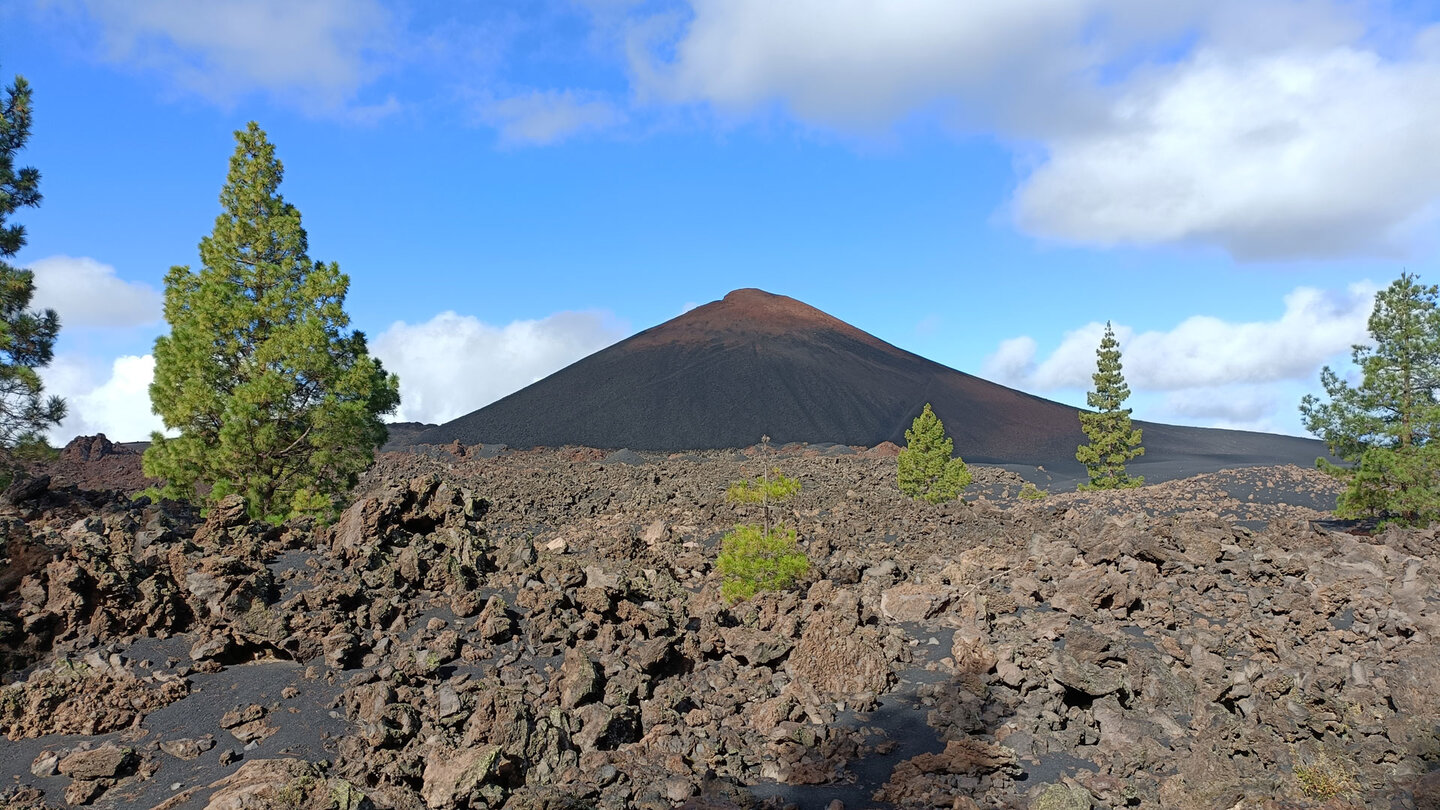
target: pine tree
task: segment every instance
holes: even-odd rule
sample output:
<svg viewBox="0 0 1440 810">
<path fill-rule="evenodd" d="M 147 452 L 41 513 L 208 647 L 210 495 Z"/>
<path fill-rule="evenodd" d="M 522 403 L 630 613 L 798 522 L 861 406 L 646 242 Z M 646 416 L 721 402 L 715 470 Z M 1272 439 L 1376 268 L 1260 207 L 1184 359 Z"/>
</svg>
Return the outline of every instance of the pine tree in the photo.
<svg viewBox="0 0 1440 810">
<path fill-rule="evenodd" d="M 193 500 L 205 486 L 211 503 L 233 492 L 243 496 L 252 517 L 274 521 L 298 514 L 327 514 L 373 459 L 373 452 L 387 437 L 380 416 L 398 406 L 398 383 L 367 350 L 364 334 L 345 331 L 350 321 L 342 306 L 350 282 L 335 263 L 312 262 L 298 211 L 277 193 L 284 171 L 263 131 L 253 122 L 235 134 L 238 142 L 220 198 L 222 209 L 211 234 L 200 241 L 201 271 L 175 266 L 166 277 L 165 314 L 172 331 L 156 340 L 152 405 L 167 427 L 181 431 L 174 439 L 155 433 L 143 460 L 146 474 L 167 481 L 160 494 Z"/>
<path fill-rule="evenodd" d="M 1143 483 L 1143 477 L 1127 475 L 1126 462 L 1145 453 L 1141 443 L 1142 430 L 1132 427 L 1131 409 L 1121 407 L 1131 392 L 1124 378 L 1120 350 L 1111 325 L 1108 321 L 1097 354 L 1097 372 L 1092 376 L 1094 390 L 1087 394 L 1087 406 L 1096 410 L 1079 414 L 1081 426 L 1090 443 L 1078 446 L 1075 458 L 1086 466 L 1090 481 L 1078 487 L 1082 490 L 1095 490 L 1138 487 Z"/>
<path fill-rule="evenodd" d="M 897 474 L 900 490 L 907 495 L 934 503 L 952 500 L 971 483 L 972 477 L 962 459 L 953 455 L 953 439 L 945 435 L 943 425 L 930 406 L 928 402 L 905 433 L 907 446 L 899 453 Z"/>
<path fill-rule="evenodd" d="M 762 465 L 762 476 L 732 483 L 726 493 L 726 500 L 740 504 L 758 504 L 762 507 L 763 524 L 740 524 L 722 538 L 717 568 L 722 578 L 721 594 L 728 601 L 733 602 L 751 598 L 761 591 L 788 589 L 809 571 L 809 560 L 799 546 L 796 530 L 770 518 L 772 505 L 786 501 L 801 491 L 801 481 L 783 475 L 777 466 L 768 473 Z M 761 437 L 761 465 L 769 461 L 769 435 Z"/>
<path fill-rule="evenodd" d="M 1306 429 L 1326 442 L 1330 453 L 1351 463 L 1347 469 L 1319 459 L 1318 465 L 1350 483 L 1337 504 L 1337 514 L 1349 518 L 1373 516 L 1404 524 L 1427 524 L 1440 519 L 1440 396 L 1440 288 L 1418 284 L 1416 275 L 1405 273 L 1377 296 L 1367 327 L 1374 345 L 1354 345 L 1351 358 L 1362 374 L 1361 384 L 1353 387 L 1328 366 L 1322 370 L 1321 382 L 1330 401 L 1326 402 L 1307 394 L 1300 406 Z"/>
<path fill-rule="evenodd" d="M 54 310 L 34 311 L 28 310 L 34 291 L 33 272 L 10 266 L 6 261 L 16 255 L 26 242 L 24 226 L 6 224 L 7 218 L 22 206 L 35 207 L 40 203 L 39 174 L 33 167 L 15 168 L 15 154 L 23 148 L 30 133 L 32 91 L 24 78 L 17 76 L 0 103 L 0 449 L 17 450 L 45 446 L 43 431 L 65 419 L 66 407 L 62 398 L 43 396 L 43 384 L 36 370 L 49 364 L 53 356 L 53 345 L 59 330 L 59 320 Z"/>
</svg>

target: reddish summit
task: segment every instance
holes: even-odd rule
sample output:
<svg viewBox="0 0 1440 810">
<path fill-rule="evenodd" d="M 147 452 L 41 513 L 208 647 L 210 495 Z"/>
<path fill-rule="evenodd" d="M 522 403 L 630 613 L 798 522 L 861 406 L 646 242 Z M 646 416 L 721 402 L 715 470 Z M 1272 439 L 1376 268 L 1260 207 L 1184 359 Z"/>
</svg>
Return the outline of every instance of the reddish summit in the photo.
<svg viewBox="0 0 1440 810">
<path fill-rule="evenodd" d="M 682 343 L 741 342 L 758 338 L 826 331 L 840 333 L 881 346 L 882 341 L 822 311 L 790 297 L 774 294 L 753 288 L 744 288 L 733 291 L 720 300 L 697 307 L 672 320 L 636 335 L 631 339 L 632 347 Z"/>
<path fill-rule="evenodd" d="M 904 430 L 929 401 L 966 461 L 1044 465 L 1047 469 L 1076 471 L 1075 447 L 1083 441 L 1076 409 L 997 385 L 904 351 L 798 300 L 753 289 L 740 289 L 600 351 L 497 402 L 419 435 L 415 444 L 501 443 L 518 448 L 567 445 L 666 451 L 745 447 L 767 434 L 778 444 L 801 442 L 872 446 L 885 442 L 904 444 Z M 1312 463 L 1322 448 L 1318 442 L 1287 437 L 1141 423 L 1147 453 L 1136 467 L 1165 462 L 1184 475 L 1235 463 Z"/>
</svg>

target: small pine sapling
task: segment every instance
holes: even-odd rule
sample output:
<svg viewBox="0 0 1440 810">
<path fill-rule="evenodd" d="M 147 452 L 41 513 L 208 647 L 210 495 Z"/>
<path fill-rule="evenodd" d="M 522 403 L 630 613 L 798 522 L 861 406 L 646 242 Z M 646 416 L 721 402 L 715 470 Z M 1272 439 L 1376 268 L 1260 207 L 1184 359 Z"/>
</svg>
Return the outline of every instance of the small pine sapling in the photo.
<svg viewBox="0 0 1440 810">
<path fill-rule="evenodd" d="M 771 504 L 786 501 L 801 491 L 799 480 L 784 476 L 778 468 L 762 471 L 761 477 L 732 483 L 725 493 L 728 501 L 743 504 L 761 504 L 763 524 L 740 524 L 724 536 L 717 565 L 722 577 L 721 594 L 728 602 L 735 602 L 750 598 L 760 591 L 788 589 L 809 571 L 809 558 L 799 549 L 796 530 L 771 521 Z M 762 436 L 762 448 L 768 452 L 769 436 Z"/>
<path fill-rule="evenodd" d="M 1020 498 L 1024 500 L 1035 501 L 1044 500 L 1049 494 L 1048 490 L 1040 490 L 1034 483 L 1026 481 L 1022 486 L 1018 493 Z"/>
<path fill-rule="evenodd" d="M 960 492 L 972 482 L 972 476 L 962 459 L 954 455 L 953 440 L 945 434 L 944 426 L 934 413 L 930 404 L 926 403 L 922 412 L 905 432 L 907 446 L 900 451 L 897 461 L 897 475 L 899 487 L 905 495 L 933 503 L 954 500 Z"/>
<path fill-rule="evenodd" d="M 722 551 L 717 561 L 717 566 L 722 576 L 721 594 L 729 602 L 743 601 L 762 591 L 786 590 L 809 571 L 809 560 L 799 548 L 795 529 L 781 525 L 767 531 L 755 524 L 740 524 L 722 540 Z"/>
</svg>

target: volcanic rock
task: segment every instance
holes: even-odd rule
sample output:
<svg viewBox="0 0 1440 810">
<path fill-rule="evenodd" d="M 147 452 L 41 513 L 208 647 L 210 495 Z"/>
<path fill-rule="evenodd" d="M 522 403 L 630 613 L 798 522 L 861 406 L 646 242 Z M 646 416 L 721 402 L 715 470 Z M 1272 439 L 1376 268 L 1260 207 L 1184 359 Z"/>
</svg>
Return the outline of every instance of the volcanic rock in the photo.
<svg viewBox="0 0 1440 810">
<path fill-rule="evenodd" d="M 194 760 L 204 753 L 214 748 L 216 743 L 213 738 L 207 737 L 203 738 L 183 738 L 163 741 L 159 743 L 161 750 L 172 756 L 185 761 Z"/>
<path fill-rule="evenodd" d="M 468 804 L 470 794 L 511 767 L 498 746 L 485 746 L 455 751 L 436 751 L 426 760 L 421 795 L 428 806 L 434 810 Z"/>
<path fill-rule="evenodd" d="M 107 745 L 96 749 L 72 753 L 59 761 L 57 768 L 60 774 L 79 780 L 89 780 L 118 777 L 132 769 L 138 760 L 133 749 Z"/>
<path fill-rule="evenodd" d="M 1434 529 L 1370 530 L 1317 508 L 1342 485 L 1315 469 L 1265 468 L 1214 473 L 1118 493 L 1056 493 L 1036 502 L 1020 499 L 1014 473 L 976 465 L 970 503 L 918 503 L 897 491 L 895 460 L 795 446 L 765 456 L 716 450 L 612 465 L 591 448 L 460 455 L 384 454 L 362 480 L 347 529 L 257 525 L 238 512 L 206 525 L 176 507 L 56 486 L 22 507 L 0 507 L 0 532 L 40 551 L 0 601 L 0 650 L 16 655 L 0 688 L 0 731 L 11 736 L 0 779 L 38 785 L 39 795 L 9 788 L 0 799 L 21 810 L 52 810 L 64 797 L 108 807 L 360 807 L 620 808 L 828 806 L 979 807 L 1231 807 L 1257 799 L 1268 810 L 1327 806 L 1306 796 L 1318 787 L 1343 791 L 1349 807 L 1433 805 L 1440 676 L 1440 543 Z M 757 511 L 725 501 L 727 485 L 778 465 L 804 489 L 771 515 L 794 528 L 812 569 L 795 588 L 728 603 L 714 559 L 721 536 Z M 109 745 L 147 752 L 129 773 L 54 780 L 62 759 Z M 241 749 L 282 751 L 294 760 L 239 769 L 245 778 L 206 786 L 242 758 Z"/>
<path fill-rule="evenodd" d="M 833 695 L 880 694 L 889 686 L 893 678 L 888 657 L 883 650 L 878 631 L 873 627 L 860 625 L 846 602 L 854 597 L 844 591 L 834 595 L 827 583 L 821 583 L 812 588 L 811 599 L 828 601 L 832 606 L 813 616 L 807 623 L 804 631 L 789 660 L 796 679 L 819 693 Z"/>
<path fill-rule="evenodd" d="M 102 433 L 91 436 L 80 436 L 73 439 L 59 452 L 61 461 L 80 462 L 97 461 L 104 457 L 114 455 L 117 449 L 115 445 Z"/>
</svg>

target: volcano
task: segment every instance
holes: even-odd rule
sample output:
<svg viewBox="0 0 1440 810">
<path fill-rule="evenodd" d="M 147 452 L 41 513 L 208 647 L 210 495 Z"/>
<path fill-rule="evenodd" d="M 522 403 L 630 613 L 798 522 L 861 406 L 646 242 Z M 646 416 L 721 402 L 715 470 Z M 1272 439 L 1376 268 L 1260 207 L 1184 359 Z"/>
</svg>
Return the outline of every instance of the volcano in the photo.
<svg viewBox="0 0 1440 810">
<path fill-rule="evenodd" d="M 1073 474 L 1082 469 L 1074 458 L 1075 447 L 1084 441 L 1075 408 L 998 385 L 907 352 L 793 298 L 743 288 L 595 353 L 503 399 L 414 437 L 415 444 L 502 443 L 515 448 L 572 445 L 658 451 L 674 451 L 747 447 L 767 434 L 775 444 L 799 442 L 870 446 L 887 441 L 903 444 L 905 430 L 928 401 L 954 439 L 956 452 L 969 462 L 1032 466 Z M 1268 434 L 1137 422 L 1148 454 L 1132 463 L 1142 475 L 1150 467 L 1159 479 L 1241 465 L 1295 463 L 1311 466 L 1325 448 L 1318 441 Z"/>
</svg>

